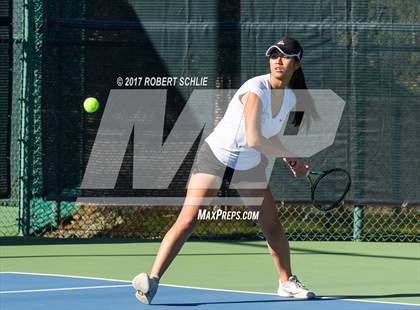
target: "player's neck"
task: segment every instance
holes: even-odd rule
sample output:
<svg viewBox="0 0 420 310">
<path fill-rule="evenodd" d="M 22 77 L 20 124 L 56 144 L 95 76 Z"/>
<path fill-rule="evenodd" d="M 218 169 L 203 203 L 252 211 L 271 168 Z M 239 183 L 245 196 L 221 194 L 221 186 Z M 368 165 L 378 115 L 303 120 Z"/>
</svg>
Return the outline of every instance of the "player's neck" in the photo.
<svg viewBox="0 0 420 310">
<path fill-rule="evenodd" d="M 272 89 L 282 89 L 286 87 L 289 82 L 287 79 L 287 81 L 279 79 L 274 78 L 271 74 L 270 77 L 270 84 Z"/>
</svg>

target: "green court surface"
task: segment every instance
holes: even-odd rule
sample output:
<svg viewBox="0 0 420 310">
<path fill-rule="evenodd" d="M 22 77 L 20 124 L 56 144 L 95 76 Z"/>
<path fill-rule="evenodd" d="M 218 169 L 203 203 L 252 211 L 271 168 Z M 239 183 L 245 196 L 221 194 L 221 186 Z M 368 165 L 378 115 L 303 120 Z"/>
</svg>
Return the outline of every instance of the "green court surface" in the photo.
<svg viewBox="0 0 420 310">
<path fill-rule="evenodd" d="M 398 302 L 420 304 L 420 244 L 412 243 L 370 243 L 348 242 L 291 242 L 292 262 L 294 271 L 306 285 L 319 295 L 353 299 L 362 299 L 372 301 Z M 129 280 L 139 271 L 149 271 L 159 244 L 158 242 L 113 242 L 100 240 L 79 242 L 67 240 L 50 244 L 37 244 L 36 240 L 19 245 L 19 239 L 4 242 L 0 249 L 0 271 L 11 271 L 73 275 Z M 199 287 L 275 293 L 277 286 L 277 279 L 270 256 L 263 241 L 247 242 L 238 241 L 226 242 L 204 242 L 192 241 L 187 243 L 162 279 L 162 283 Z"/>
</svg>

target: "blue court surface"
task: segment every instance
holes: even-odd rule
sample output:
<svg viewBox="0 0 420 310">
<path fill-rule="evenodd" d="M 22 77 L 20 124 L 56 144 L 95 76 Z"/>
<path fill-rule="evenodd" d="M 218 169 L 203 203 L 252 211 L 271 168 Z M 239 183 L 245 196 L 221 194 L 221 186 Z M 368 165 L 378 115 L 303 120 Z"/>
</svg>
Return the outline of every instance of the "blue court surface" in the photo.
<svg viewBox="0 0 420 310">
<path fill-rule="evenodd" d="M 5 272 L 0 274 L 0 309 L 5 310 L 17 310 L 58 309 L 62 310 L 69 309 L 73 310 L 106 309 L 155 309 L 212 309 L 216 310 L 227 309 L 279 309 L 296 310 L 300 309 L 347 310 L 353 309 L 362 310 L 376 310 L 417 309 L 418 305 L 403 304 L 397 303 L 369 302 L 357 300 L 345 300 L 326 298 L 325 297 L 313 300 L 297 300 L 281 298 L 273 294 L 250 292 L 231 291 L 202 288 L 196 288 L 167 285 L 161 285 L 152 305 L 143 305 L 134 298 L 134 291 L 129 281 L 56 275 Z"/>
</svg>

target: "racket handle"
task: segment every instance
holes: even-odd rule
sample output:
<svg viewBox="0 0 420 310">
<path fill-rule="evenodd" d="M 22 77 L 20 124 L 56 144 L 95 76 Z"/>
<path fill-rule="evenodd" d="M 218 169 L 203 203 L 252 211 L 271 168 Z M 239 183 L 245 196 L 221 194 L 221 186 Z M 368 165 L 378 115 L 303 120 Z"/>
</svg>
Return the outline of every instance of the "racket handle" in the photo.
<svg viewBox="0 0 420 310">
<path fill-rule="evenodd" d="M 289 159 L 285 157 L 283 157 L 283 161 L 288 164 L 291 168 L 293 168 L 297 165 L 297 161 L 293 159 Z"/>
<path fill-rule="evenodd" d="M 291 160 L 287 162 L 289 163 L 288 164 L 293 168 L 297 165 L 297 161 L 295 160 Z"/>
<path fill-rule="evenodd" d="M 287 163 L 290 169 L 291 169 L 295 176 L 296 176 L 295 169 L 298 165 L 298 160 L 293 159 L 283 158 L 283 161 Z M 307 164 L 303 163 L 306 170 L 304 175 L 307 176 L 309 175 L 310 168 L 309 167 Z M 301 175 L 303 175 L 302 173 Z"/>
</svg>

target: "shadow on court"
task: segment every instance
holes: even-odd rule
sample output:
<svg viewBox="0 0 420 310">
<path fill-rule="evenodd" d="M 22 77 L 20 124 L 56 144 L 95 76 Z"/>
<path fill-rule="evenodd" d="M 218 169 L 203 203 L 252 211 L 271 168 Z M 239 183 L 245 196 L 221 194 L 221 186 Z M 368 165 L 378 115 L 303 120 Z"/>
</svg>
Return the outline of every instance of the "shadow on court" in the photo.
<svg viewBox="0 0 420 310">
<path fill-rule="evenodd" d="M 7 238 L 7 237 L 2 240 L 2 246 L 28 245 L 79 244 L 107 244 L 130 243 L 145 243 L 143 244 L 159 243 L 155 241 L 143 241 L 136 239 L 99 239 L 95 238 L 89 239 L 66 239 L 44 238 L 39 239 L 30 237 L 16 238 Z M 357 253 L 353 253 L 334 251 L 316 250 L 298 247 L 291 247 L 292 255 L 333 255 L 353 257 L 380 258 L 414 261 L 418 261 L 419 257 L 415 257 L 388 255 L 380 255 Z M 213 241 L 214 243 L 238 245 L 256 248 L 264 250 L 264 252 L 237 252 L 197 253 L 181 253 L 177 256 L 222 256 L 263 255 L 267 255 L 266 247 L 265 243 L 261 244 L 239 241 Z M 156 253 L 138 253 L 116 254 L 73 254 L 51 255 L 33 255 L 11 256 L 0 256 L 0 258 L 18 259 L 29 258 L 37 258 L 82 257 L 152 257 L 156 255 Z M 193 240 L 188 243 L 201 242 Z"/>
<path fill-rule="evenodd" d="M 147 253 L 143 254 L 75 254 L 53 255 L 34 255 L 12 256 L 0 256 L 0 258 L 16 259 L 31 258 L 49 258 L 72 257 L 152 257 L 156 256 L 156 253 Z M 232 256 L 255 255 L 268 255 L 268 253 L 252 252 L 248 252 L 244 253 L 189 253 L 183 254 L 181 253 L 176 256 Z"/>
<path fill-rule="evenodd" d="M 192 306 L 213 305 L 220 305 L 239 304 L 260 303 L 267 303 L 292 302 L 306 302 L 325 301 L 334 300 L 332 299 L 324 299 L 317 298 L 310 300 L 311 301 L 300 299 L 287 299 L 257 300 L 252 300 L 230 301 L 211 302 L 193 303 L 157 303 L 153 305 L 160 306 Z"/>
<path fill-rule="evenodd" d="M 406 297 L 420 298 L 420 294 L 418 293 L 406 293 L 402 294 L 386 294 L 380 295 L 382 294 L 378 294 L 372 295 L 374 294 L 366 295 L 337 295 L 321 296 L 317 296 L 320 298 L 339 299 L 368 299 L 389 298 L 408 298 Z"/>
<path fill-rule="evenodd" d="M 72 257 L 152 257 L 156 256 L 156 253 L 147 253 L 143 254 L 76 254 L 54 255 L 35 255 L 13 256 L 0 256 L 0 258 L 7 259 L 42 258 L 49 258 Z M 359 257 L 382 258 L 391 259 L 414 260 L 418 261 L 418 257 L 407 257 L 393 256 L 371 255 L 351 253 L 337 252 L 320 251 L 304 250 L 309 253 L 291 253 L 294 255 L 310 255 L 314 254 L 331 255 L 335 255 L 354 256 Z M 176 256 L 186 256 L 184 257 L 193 256 L 244 256 L 251 255 L 249 256 L 258 255 L 268 255 L 268 253 L 254 252 L 243 252 L 239 253 L 191 253 L 179 254 Z M 294 250 L 300 251 L 301 249 L 291 248 L 292 252 Z"/>
<path fill-rule="evenodd" d="M 388 255 L 377 255 L 357 253 L 339 252 L 333 251 L 315 250 L 304 248 L 295 247 L 291 247 L 291 252 L 296 251 L 301 253 L 291 253 L 294 255 L 314 254 L 331 255 L 347 256 L 356 257 L 380 258 L 390 259 L 413 260 L 418 261 L 419 257 L 396 256 Z M 243 242 L 237 242 L 237 244 L 253 247 L 262 248 L 266 248 L 266 245 L 258 244 L 254 244 Z"/>
</svg>

